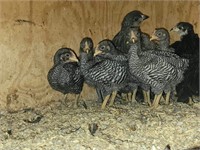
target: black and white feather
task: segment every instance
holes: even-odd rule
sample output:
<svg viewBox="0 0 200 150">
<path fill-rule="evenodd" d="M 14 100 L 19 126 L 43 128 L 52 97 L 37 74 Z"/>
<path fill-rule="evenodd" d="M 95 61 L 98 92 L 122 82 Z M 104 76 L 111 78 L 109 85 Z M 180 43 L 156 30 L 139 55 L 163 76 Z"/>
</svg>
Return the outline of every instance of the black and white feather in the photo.
<svg viewBox="0 0 200 150">
<path fill-rule="evenodd" d="M 137 28 L 133 28 L 129 30 L 132 35 L 133 41 L 137 41 L 138 42 L 132 44 L 130 49 L 129 52 L 130 57 L 129 60 L 129 65 L 130 71 L 133 75 L 137 77 L 139 81 L 151 87 L 151 91 L 157 95 L 162 93 L 163 91 L 168 92 L 172 91 L 178 82 L 180 82 L 183 78 L 183 74 L 186 69 L 188 65 L 188 60 L 182 59 L 175 55 L 166 51 L 155 51 L 155 50 L 143 52 L 141 49 L 140 38 L 137 38 L 141 35 L 140 34 L 139 30 Z"/>
<path fill-rule="evenodd" d="M 83 73 L 86 83 L 96 88 L 97 88 L 101 89 L 103 96 L 104 97 L 110 94 L 115 91 L 117 91 L 124 86 L 125 86 L 127 79 L 127 65 L 122 62 L 124 61 L 119 61 L 120 57 L 119 55 L 119 58 L 112 59 L 112 55 L 115 55 L 116 51 L 112 41 L 108 40 L 104 40 L 100 42 L 99 43 L 95 49 L 95 57 L 99 57 L 94 61 L 89 61 L 85 52 L 81 52 L 81 70 Z"/>
<path fill-rule="evenodd" d="M 80 67 L 78 63 L 78 59 L 76 54 L 72 49 L 68 48 L 61 48 L 55 53 L 54 58 L 54 63 L 53 67 L 49 70 L 47 78 L 50 85 L 53 89 L 62 93 L 65 94 L 71 93 L 76 94 L 80 94 L 82 90 L 83 86 L 84 79 L 82 75 L 81 74 Z"/>
</svg>

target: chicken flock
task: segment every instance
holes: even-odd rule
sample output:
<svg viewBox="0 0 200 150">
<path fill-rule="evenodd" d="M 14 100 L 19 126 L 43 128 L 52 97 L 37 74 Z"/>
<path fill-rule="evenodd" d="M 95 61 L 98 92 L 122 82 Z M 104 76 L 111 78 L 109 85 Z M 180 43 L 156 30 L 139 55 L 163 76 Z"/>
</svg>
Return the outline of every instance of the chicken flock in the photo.
<svg viewBox="0 0 200 150">
<path fill-rule="evenodd" d="M 66 95 L 66 94 L 71 93 L 76 94 L 75 107 L 78 107 L 78 102 L 84 83 L 96 89 L 96 91 L 98 98 L 97 102 L 102 103 L 101 107 L 102 109 L 106 108 L 106 105 L 112 106 L 113 105 L 117 95 L 121 96 L 125 94 L 128 101 L 133 102 L 137 102 L 136 92 L 142 93 L 144 101 L 147 104 L 153 109 L 157 108 L 161 99 L 165 99 L 166 104 L 169 104 L 171 100 L 177 97 L 177 101 L 184 102 L 192 102 L 192 96 L 199 96 L 199 37 L 194 32 L 193 26 L 187 22 L 180 22 L 170 30 L 180 34 L 180 40 L 170 45 L 170 35 L 167 29 L 163 28 L 156 28 L 151 36 L 141 31 L 140 26 L 144 20 L 148 19 L 150 17 L 137 10 L 135 10 L 128 13 L 124 18 L 121 24 L 121 30 L 116 34 L 112 40 L 104 39 L 95 46 L 94 45 L 91 37 L 84 37 L 80 43 L 79 56 L 70 48 L 62 48 L 57 51 L 54 56 L 54 65 L 49 71 L 47 77 L 49 83 L 52 88 Z M 152 94 L 155 97 L 152 99 Z"/>
</svg>

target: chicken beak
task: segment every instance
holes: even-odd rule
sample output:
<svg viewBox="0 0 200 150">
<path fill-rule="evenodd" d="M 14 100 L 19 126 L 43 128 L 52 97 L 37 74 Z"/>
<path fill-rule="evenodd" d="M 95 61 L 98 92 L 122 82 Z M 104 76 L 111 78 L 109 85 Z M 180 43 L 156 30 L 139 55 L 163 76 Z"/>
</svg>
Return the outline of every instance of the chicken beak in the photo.
<svg viewBox="0 0 200 150">
<path fill-rule="evenodd" d="M 159 38 L 155 35 L 153 34 L 150 39 L 150 41 L 154 40 L 158 40 Z"/>
<path fill-rule="evenodd" d="M 89 48 L 85 48 L 84 51 L 87 53 L 89 53 Z"/>
<path fill-rule="evenodd" d="M 133 31 L 131 31 L 131 39 L 134 44 L 137 40 L 138 40 Z"/>
<path fill-rule="evenodd" d="M 68 59 L 72 62 L 78 62 L 79 60 L 74 56 L 73 56 Z"/>
<path fill-rule="evenodd" d="M 179 28 L 176 26 L 172 28 L 171 27 L 170 31 L 175 31 L 175 32 L 179 31 Z"/>
<path fill-rule="evenodd" d="M 84 51 L 87 53 L 89 53 L 89 48 L 90 50 L 87 40 L 85 43 Z"/>
<path fill-rule="evenodd" d="M 102 51 L 101 51 L 97 49 L 95 49 L 94 57 L 97 55 L 102 54 Z"/>
<path fill-rule="evenodd" d="M 143 20 L 145 20 L 149 18 L 149 16 L 142 14 L 144 15 L 141 15 Z"/>
</svg>

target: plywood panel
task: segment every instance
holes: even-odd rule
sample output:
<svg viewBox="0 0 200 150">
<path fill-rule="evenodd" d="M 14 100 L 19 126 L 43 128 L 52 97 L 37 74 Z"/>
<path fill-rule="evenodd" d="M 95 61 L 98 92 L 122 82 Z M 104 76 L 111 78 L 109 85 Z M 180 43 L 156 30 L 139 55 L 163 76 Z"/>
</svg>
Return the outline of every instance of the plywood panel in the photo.
<svg viewBox="0 0 200 150">
<path fill-rule="evenodd" d="M 80 1 L 47 1 L 27 1 L 21 2 L 15 1 L 0 2 L 0 65 L 0 108 L 3 109 L 7 108 L 12 109 L 18 109 L 26 107 L 36 107 L 45 104 L 50 101 L 57 100 L 62 98 L 62 94 L 52 90 L 49 86 L 46 77 L 48 71 L 52 65 L 52 58 L 57 49 L 64 46 L 70 47 L 78 53 L 80 39 L 86 36 L 93 37 L 95 44 L 106 37 L 112 39 L 115 34 L 119 31 L 123 17 L 130 11 L 137 9 L 150 16 L 150 18 L 142 24 L 142 30 L 147 33 L 151 34 L 156 27 L 164 27 L 169 29 L 175 25 L 178 21 L 188 21 L 194 24 L 196 32 L 200 33 L 199 28 L 199 13 L 198 9 L 199 5 L 199 1 L 175 1 L 177 2 L 169 1 L 84 1 L 86 2 Z M 82 96 L 86 99 L 94 99 L 96 96 L 94 90 L 85 86 Z M 176 40 L 178 37 L 174 34 L 172 34 L 172 41 Z"/>
</svg>

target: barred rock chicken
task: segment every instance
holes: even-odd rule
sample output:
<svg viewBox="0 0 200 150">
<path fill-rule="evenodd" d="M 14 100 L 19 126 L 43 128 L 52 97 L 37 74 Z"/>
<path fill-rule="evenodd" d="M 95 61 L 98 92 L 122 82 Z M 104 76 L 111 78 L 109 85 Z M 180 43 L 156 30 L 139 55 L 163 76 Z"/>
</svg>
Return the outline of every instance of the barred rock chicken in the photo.
<svg viewBox="0 0 200 150">
<path fill-rule="evenodd" d="M 93 40 L 89 37 L 86 37 L 82 39 L 80 43 L 80 51 L 78 52 L 83 52 L 83 50 L 86 54 L 87 52 L 87 58 L 89 62 L 90 60 L 90 64 L 91 62 L 94 63 L 96 58 L 96 61 L 98 61 L 98 58 L 93 56 L 94 54 Z M 101 89 L 96 88 L 96 91 L 98 98 L 97 102 L 101 102 L 99 103 L 103 102 L 102 92 Z"/>
<path fill-rule="evenodd" d="M 192 98 L 193 94 L 195 96 L 199 96 L 199 40 L 199 35 L 194 32 L 193 25 L 187 22 L 179 22 L 175 27 L 170 30 L 174 31 L 179 34 L 180 38 L 180 41 L 177 41 L 170 45 L 175 49 L 175 53 L 181 57 L 188 59 L 189 59 L 189 67 L 185 73 L 184 76 L 184 80 L 176 87 L 178 98 L 178 102 L 186 102 L 192 103 L 193 99 Z"/>
<path fill-rule="evenodd" d="M 84 79 L 82 75 L 81 76 L 80 68 L 78 62 L 79 61 L 76 54 L 72 49 L 68 48 L 61 48 L 55 53 L 54 58 L 54 63 L 53 67 L 49 70 L 47 78 L 50 85 L 53 89 L 62 93 L 66 95 L 67 94 L 69 93 L 76 94 L 75 103 L 74 107 L 76 107 L 78 106 L 78 102 L 83 86 Z"/>
<path fill-rule="evenodd" d="M 169 95 L 176 85 L 178 81 L 182 80 L 184 71 L 187 67 L 188 63 L 187 60 L 181 59 L 175 59 L 174 57 L 168 57 L 169 54 L 171 56 L 171 53 L 167 53 L 166 51 L 155 51 L 155 50 L 143 52 L 142 53 L 140 41 L 140 34 L 139 30 L 137 28 L 133 28 L 131 29 L 130 30 L 130 36 L 132 40 L 133 43 L 129 51 L 130 58 L 129 59 L 129 65 L 130 71 L 133 75 L 137 77 L 139 81 L 145 84 L 150 86 L 153 93 L 155 94 L 154 99 L 152 106 L 152 108 L 154 108 L 158 107 L 160 99 L 162 95 L 163 91 L 167 92 L 167 95 Z M 182 72 L 179 72 L 181 68 L 182 68 Z"/>
<path fill-rule="evenodd" d="M 82 39 L 80 43 L 80 51 L 78 52 L 83 51 L 85 51 L 88 55 L 88 59 L 91 60 L 93 60 L 94 50 L 93 41 L 90 37 L 86 37 Z"/>
<path fill-rule="evenodd" d="M 110 104 L 108 105 L 113 105 L 114 100 L 116 96 L 118 90 L 123 87 L 126 83 L 127 79 L 127 67 L 129 66 L 122 64 L 124 63 L 114 60 L 113 60 L 107 57 L 107 54 L 112 55 L 116 53 L 115 48 L 113 44 L 110 40 L 104 40 L 100 42 L 99 42 L 95 49 L 95 52 L 94 57 L 99 57 L 97 60 L 93 61 L 88 61 L 87 53 L 84 51 L 80 51 L 81 59 L 81 70 L 84 76 L 85 80 L 86 83 L 96 88 L 101 89 L 103 96 L 104 100 L 102 105 L 102 109 L 104 109 L 109 99 L 110 99 Z"/>
<path fill-rule="evenodd" d="M 117 91 L 120 93 L 124 93 L 127 94 L 126 100 L 128 101 L 135 102 L 136 102 L 136 94 L 139 82 L 138 84 L 138 82 L 135 77 L 131 75 L 128 69 L 127 74 L 127 80 L 126 82 L 127 84 Z M 115 47 L 113 47 L 112 53 L 105 53 L 103 57 L 107 59 L 113 60 L 118 62 L 124 65 L 124 66 L 128 66 L 128 58 L 120 53 L 116 53 Z M 102 92 L 100 89 L 96 91 L 99 91 L 99 97 L 104 97 L 101 95 L 104 95 L 103 90 Z M 96 55 L 98 56 L 94 57 L 94 61 L 98 61 L 99 60 L 101 56 Z M 110 40 L 109 42 L 111 42 Z"/>
<path fill-rule="evenodd" d="M 130 38 L 126 36 L 128 35 L 127 29 L 133 27 L 137 27 L 139 28 L 142 22 L 150 17 L 144 14 L 140 11 L 136 10 L 130 12 L 123 18 L 123 20 L 121 24 L 121 30 L 114 36 L 113 40 L 112 40 L 116 47 L 116 50 L 121 53 L 127 55 L 130 48 L 130 46 L 129 42 Z M 150 41 L 150 38 L 148 34 L 142 32 L 141 36 L 142 50 L 145 50 L 154 49 L 155 46 L 153 42 Z M 145 102 L 149 101 L 150 93 L 143 90 L 143 94 L 144 96 Z M 141 92 L 139 88 L 139 91 L 135 90 L 133 95 L 135 95 L 136 91 L 140 96 L 141 94 Z M 124 90 L 126 90 L 125 88 Z"/>
<path fill-rule="evenodd" d="M 140 27 L 141 23 L 145 20 L 149 18 L 150 17 L 137 10 L 135 10 L 130 12 L 123 18 L 123 20 L 121 24 L 121 30 L 114 36 L 113 40 L 112 40 L 116 47 L 118 51 L 120 51 L 124 54 L 128 54 L 128 52 L 130 48 L 130 44 L 128 44 L 129 38 L 127 36 L 127 29 L 131 27 Z M 143 50 L 152 49 L 154 48 L 154 44 L 150 41 L 149 35 L 146 35 L 148 34 L 142 32 L 141 37 L 142 48 Z"/>
<path fill-rule="evenodd" d="M 124 86 L 118 90 L 118 93 L 125 94 L 126 94 L 126 98 L 125 99 L 130 102 L 137 102 L 136 98 L 136 94 L 139 83 L 135 77 L 134 76 L 130 74 L 129 69 L 127 71 L 127 80 L 125 86 Z M 128 66 L 128 57 L 121 54 L 121 56 L 118 52 L 117 54 L 115 49 L 115 52 L 113 47 L 113 49 L 114 53 L 112 54 L 108 53 L 104 54 L 104 58 L 106 58 L 112 60 L 117 61 L 122 64 L 126 66 Z"/>
<path fill-rule="evenodd" d="M 170 48 L 170 36 L 168 30 L 164 28 L 156 28 L 153 34 L 152 35 L 150 40 L 156 40 L 156 49 L 159 51 L 164 51 L 160 53 L 160 54 L 162 53 L 162 55 L 166 56 L 165 59 L 168 62 L 175 66 L 176 66 L 178 72 L 178 76 L 176 76 L 180 78 L 176 78 L 174 82 L 175 83 L 173 87 L 173 92 L 175 92 L 175 85 L 176 85 L 181 82 L 183 78 L 182 75 L 185 70 L 186 66 L 184 67 L 182 69 L 182 65 L 183 67 L 185 62 L 185 65 L 187 65 L 187 60 L 183 59 L 181 60 L 181 58 L 175 54 L 174 55 L 174 50 L 171 46 Z M 169 101 L 169 96 L 171 95 L 167 95 L 166 102 L 168 105 Z M 179 62 L 180 64 L 179 63 L 178 65 L 176 60 L 180 60 Z M 168 91 L 171 89 L 166 89 L 164 90 Z M 157 52 L 154 52 L 154 54 L 158 54 Z"/>
<path fill-rule="evenodd" d="M 168 30 L 164 28 L 156 28 L 152 35 L 151 36 L 150 42 L 151 41 L 155 41 L 155 48 L 156 50 L 160 50 L 170 52 L 174 52 L 174 49 L 169 46 L 170 44 L 170 36 Z"/>
</svg>

